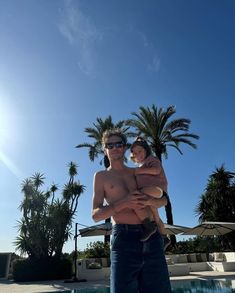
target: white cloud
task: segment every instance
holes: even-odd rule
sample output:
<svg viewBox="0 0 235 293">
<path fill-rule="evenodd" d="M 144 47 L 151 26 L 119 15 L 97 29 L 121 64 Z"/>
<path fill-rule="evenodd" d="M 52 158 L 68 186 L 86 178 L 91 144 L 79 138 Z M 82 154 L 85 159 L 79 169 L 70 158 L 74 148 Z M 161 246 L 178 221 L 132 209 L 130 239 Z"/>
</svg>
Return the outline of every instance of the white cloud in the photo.
<svg viewBox="0 0 235 293">
<path fill-rule="evenodd" d="M 148 39 L 146 35 L 142 32 L 141 31 L 137 31 L 137 34 L 139 37 L 143 46 L 147 56 L 149 60 L 148 64 L 146 65 L 147 69 L 151 71 L 158 72 L 160 71 L 160 64 L 161 64 L 159 55 L 156 53 L 157 49 L 154 46 Z"/>
<path fill-rule="evenodd" d="M 78 5 L 79 1 L 68 0 L 64 0 L 64 7 L 61 11 L 61 18 L 59 24 L 58 23 L 59 30 L 64 37 L 68 40 L 70 44 L 78 48 L 79 56 L 78 66 L 85 74 L 89 75 L 93 75 L 94 71 L 94 58 L 93 54 L 95 45 L 97 41 L 101 41 L 103 37 L 102 31 L 97 28 L 93 23 L 90 18 L 83 13 Z"/>
<path fill-rule="evenodd" d="M 140 38 L 142 41 L 144 47 L 148 47 L 149 45 L 149 43 L 146 36 L 143 32 L 137 31 L 139 32 L 137 32 L 140 37 Z"/>
<path fill-rule="evenodd" d="M 150 69 L 151 70 L 152 70 L 156 72 L 159 72 L 160 68 L 160 59 L 158 55 L 156 55 L 153 57 L 152 64 L 151 63 L 149 67 Z"/>
</svg>

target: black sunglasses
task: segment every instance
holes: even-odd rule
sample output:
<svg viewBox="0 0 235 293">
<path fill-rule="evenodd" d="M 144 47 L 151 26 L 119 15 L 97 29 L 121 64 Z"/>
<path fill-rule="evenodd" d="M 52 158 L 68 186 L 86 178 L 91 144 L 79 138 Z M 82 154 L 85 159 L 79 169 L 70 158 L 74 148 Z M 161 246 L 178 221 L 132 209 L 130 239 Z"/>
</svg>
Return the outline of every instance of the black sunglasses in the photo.
<svg viewBox="0 0 235 293">
<path fill-rule="evenodd" d="M 110 149 L 108 150 L 115 148 L 113 147 L 117 148 L 121 148 L 125 145 L 124 144 L 122 141 L 118 141 L 118 142 L 111 143 L 107 143 L 105 144 L 105 148 Z"/>
</svg>

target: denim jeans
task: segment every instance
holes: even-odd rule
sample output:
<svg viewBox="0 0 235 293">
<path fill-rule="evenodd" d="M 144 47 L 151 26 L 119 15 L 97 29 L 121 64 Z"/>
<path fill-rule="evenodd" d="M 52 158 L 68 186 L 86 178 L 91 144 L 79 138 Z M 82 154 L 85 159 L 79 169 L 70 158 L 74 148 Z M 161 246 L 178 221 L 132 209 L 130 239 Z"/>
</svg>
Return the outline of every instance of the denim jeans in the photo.
<svg viewBox="0 0 235 293">
<path fill-rule="evenodd" d="M 162 237 L 158 231 L 151 236 L 147 241 L 141 243 L 140 239 L 142 230 L 142 225 L 138 224 L 134 225 L 118 224 L 113 226 L 111 256 L 111 293 L 167 293 L 171 292 L 171 288 L 169 278 L 167 266 L 163 249 L 163 242 Z"/>
</svg>

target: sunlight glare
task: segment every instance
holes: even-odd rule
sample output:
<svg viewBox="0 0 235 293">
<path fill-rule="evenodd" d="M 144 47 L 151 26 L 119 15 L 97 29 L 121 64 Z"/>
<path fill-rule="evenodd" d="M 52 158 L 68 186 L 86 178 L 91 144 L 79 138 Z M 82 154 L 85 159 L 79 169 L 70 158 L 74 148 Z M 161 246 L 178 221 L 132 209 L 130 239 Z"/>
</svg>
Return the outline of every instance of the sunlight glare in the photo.
<svg viewBox="0 0 235 293">
<path fill-rule="evenodd" d="M 21 178 L 23 177 L 23 173 L 9 157 L 4 150 L 5 149 L 9 150 L 9 146 L 14 145 L 17 135 L 16 137 L 17 130 L 16 132 L 17 123 L 15 117 L 16 119 L 16 112 L 13 105 L 10 104 L 10 100 L 11 100 L 4 90 L 0 87 L 0 164 L 3 163 L 3 165 L 9 169 L 17 178 Z"/>
<path fill-rule="evenodd" d="M 16 113 L 16 110 L 13 105 L 10 104 L 10 100 L 9 95 L 8 96 L 4 90 L 0 87 L 0 150 L 4 147 L 8 147 L 12 140 L 16 139 L 16 129 L 17 125 L 15 117 Z"/>
<path fill-rule="evenodd" d="M 9 157 L 0 150 L 0 163 L 2 162 L 18 179 L 20 179 L 24 178 L 24 175 L 22 171 L 15 165 Z"/>
</svg>

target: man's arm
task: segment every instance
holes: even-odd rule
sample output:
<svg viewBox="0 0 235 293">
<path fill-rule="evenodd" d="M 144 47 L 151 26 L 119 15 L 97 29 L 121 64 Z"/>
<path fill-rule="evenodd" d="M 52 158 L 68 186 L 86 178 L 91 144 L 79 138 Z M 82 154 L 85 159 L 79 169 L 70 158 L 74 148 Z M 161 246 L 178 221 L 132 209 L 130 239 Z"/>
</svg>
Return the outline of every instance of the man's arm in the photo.
<svg viewBox="0 0 235 293">
<path fill-rule="evenodd" d="M 111 217 L 115 213 L 114 208 L 112 205 L 105 205 L 104 207 L 104 199 L 105 194 L 103 181 L 102 174 L 103 173 L 99 172 L 94 175 L 93 188 L 93 200 L 92 217 L 95 222 L 97 222 Z"/>
</svg>

